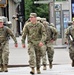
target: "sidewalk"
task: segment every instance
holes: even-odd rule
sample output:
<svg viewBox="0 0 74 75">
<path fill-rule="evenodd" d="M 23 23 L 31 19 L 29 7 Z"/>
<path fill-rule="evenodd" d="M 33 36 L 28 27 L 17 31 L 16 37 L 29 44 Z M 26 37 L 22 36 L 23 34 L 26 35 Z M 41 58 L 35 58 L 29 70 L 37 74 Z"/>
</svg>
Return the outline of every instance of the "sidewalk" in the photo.
<svg viewBox="0 0 74 75">
<path fill-rule="evenodd" d="M 28 62 L 29 58 L 27 46 L 27 41 L 26 44 L 26 48 L 22 48 L 21 39 L 21 37 L 17 37 L 18 43 L 18 48 L 15 48 L 14 46 L 14 42 L 11 38 L 9 42 L 10 43 L 9 46 L 10 50 L 9 59 L 9 65 L 14 66 L 12 65 L 16 66 L 15 65 L 17 66 L 19 65 L 23 66 L 21 65 L 25 66 L 30 64 Z M 71 62 L 70 58 L 69 57 L 68 50 L 65 49 L 67 48 L 60 48 L 62 49 L 58 48 L 59 49 L 55 48 L 54 51 L 55 51 L 54 56 L 54 57 L 53 61 L 54 59 L 53 64 L 70 64 Z M 48 60 L 47 63 L 48 65 Z M 57 45 L 57 47 L 58 47 L 58 46 Z M 66 59 L 63 59 L 64 58 Z"/>
<path fill-rule="evenodd" d="M 27 65 L 29 65 L 28 61 L 29 59 L 28 54 L 27 50 L 28 52 L 27 47 L 27 41 L 26 44 L 26 48 L 22 48 L 21 41 L 21 37 L 17 37 L 18 43 L 18 48 L 16 48 L 14 47 L 14 43 L 12 39 L 10 39 L 9 44 L 10 42 L 9 49 L 10 47 L 9 61 L 9 66 L 12 66 L 12 68 L 8 68 L 9 72 L 5 73 L 5 72 L 0 73 L 0 75 L 32 75 L 28 72 L 30 72 L 30 67 Z M 57 49 L 58 48 L 54 49 L 55 53 L 54 52 L 53 64 L 53 68 L 51 69 L 50 70 L 48 65 L 47 67 L 47 70 L 44 71 L 42 67 L 41 65 L 41 74 L 39 75 L 74 75 L 74 68 L 72 67 L 71 66 L 71 61 L 69 57 L 69 53 L 67 49 L 66 48 L 62 48 L 62 49 L 59 48 Z M 39 74 L 34 74 L 37 75 Z M 47 63 L 48 64 L 48 60 Z M 21 67 L 18 67 L 19 66 Z"/>
<path fill-rule="evenodd" d="M 40 75 L 74 75 L 74 67 L 70 67 L 72 66 L 69 64 L 65 64 L 63 65 L 53 65 L 53 68 L 51 69 L 50 70 L 48 65 L 47 68 L 47 70 L 43 70 L 41 66 L 41 74 Z M 31 75 L 30 72 L 30 68 L 28 67 L 16 67 L 14 68 L 8 68 L 9 72 L 5 73 L 5 72 L 0 73 L 0 75 Z M 35 71 L 35 75 L 38 75 L 40 74 L 37 74 Z"/>
</svg>

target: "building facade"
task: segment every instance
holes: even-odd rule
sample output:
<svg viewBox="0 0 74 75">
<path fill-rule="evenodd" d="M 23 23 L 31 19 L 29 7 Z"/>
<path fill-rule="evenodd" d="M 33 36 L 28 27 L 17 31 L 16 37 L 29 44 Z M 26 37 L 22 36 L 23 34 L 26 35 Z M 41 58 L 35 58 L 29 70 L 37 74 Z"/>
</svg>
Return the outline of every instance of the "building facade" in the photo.
<svg viewBox="0 0 74 75">
<path fill-rule="evenodd" d="M 12 27 L 11 28 L 13 32 L 16 36 L 19 36 L 22 30 L 23 25 L 22 27 L 23 23 L 22 24 L 23 20 L 22 18 L 24 18 L 20 15 L 19 15 L 21 20 L 20 22 L 18 15 L 20 11 L 21 14 L 21 5 L 19 4 L 21 4 L 23 0 L 2 0 L 1 2 L 0 0 L 0 4 L 2 4 L 2 1 L 6 1 L 7 3 L 5 7 L 4 5 L 4 7 L 0 5 L 0 16 L 4 16 L 8 18 L 8 20 L 12 22 Z M 24 9 L 24 8 L 23 7 L 23 9 Z"/>
<path fill-rule="evenodd" d="M 59 41 L 61 43 L 59 44 L 64 44 L 64 40 L 65 34 L 64 36 L 65 30 L 68 26 L 68 21 L 72 21 L 72 17 L 71 6 L 71 0 L 62 0 L 64 1 L 60 0 L 62 1 L 59 0 L 57 1 L 55 1 L 55 25 L 58 31 L 59 35 L 58 34 L 58 39 L 56 43 L 58 44 Z"/>
<path fill-rule="evenodd" d="M 71 21 L 72 19 L 71 4 L 71 0 L 54 0 L 55 2 L 54 1 L 55 6 L 54 11 L 54 17 L 55 25 L 58 31 L 59 35 L 58 36 L 58 40 L 56 42 L 57 45 L 59 41 L 61 42 L 58 44 L 64 44 L 64 34 L 65 30 L 68 26 L 67 22 L 68 24 L 68 21 Z M 14 18 L 16 17 L 20 16 L 18 15 L 22 16 L 22 13 L 18 13 L 21 11 L 18 9 L 22 8 L 20 6 L 20 2 L 25 0 L 7 0 L 7 6 L 5 7 L 0 7 L 0 15 L 3 16 L 1 15 L 8 17 L 8 20 L 12 22 L 12 28 L 11 28 L 16 36 L 18 36 L 18 34 L 20 34 L 22 30 L 22 28 L 24 24 L 22 24 L 23 21 L 19 21 L 18 18 Z M 20 20 L 22 20 L 23 17 L 20 17 Z M 23 1 L 22 3 L 24 3 Z M 22 12 L 24 12 L 23 10 Z"/>
</svg>

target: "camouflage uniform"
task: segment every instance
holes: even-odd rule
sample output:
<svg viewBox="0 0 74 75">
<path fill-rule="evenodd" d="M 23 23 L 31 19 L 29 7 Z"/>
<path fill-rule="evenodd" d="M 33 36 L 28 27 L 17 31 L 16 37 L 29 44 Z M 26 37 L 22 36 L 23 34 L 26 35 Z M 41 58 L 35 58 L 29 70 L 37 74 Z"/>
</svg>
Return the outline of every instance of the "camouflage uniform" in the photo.
<svg viewBox="0 0 74 75">
<path fill-rule="evenodd" d="M 66 38 L 68 39 L 69 45 L 69 55 L 72 61 L 72 65 L 74 68 L 74 39 L 73 39 L 74 37 L 74 23 L 73 25 L 68 27 L 66 30 L 65 35 L 66 33 Z M 72 40 L 71 40 L 70 36 L 71 36 L 73 40 Z"/>
<path fill-rule="evenodd" d="M 12 32 L 11 29 L 5 26 L 1 28 L 0 29 L 0 63 L 3 68 L 3 66 L 6 67 L 7 68 L 9 57 L 9 41 L 8 43 L 9 39 L 8 37 L 10 37 L 7 35 L 10 35 L 13 39 L 15 42 L 16 44 L 17 42 L 17 41 Z M 7 70 L 8 69 L 4 70 L 5 68 L 3 70 L 3 71 L 9 71 Z M 2 70 L 1 69 L 1 71 L 2 71 Z"/>
<path fill-rule="evenodd" d="M 9 40 L 8 35 L 10 35 L 13 39 L 15 42 L 16 44 L 17 42 L 17 41 L 10 28 L 9 28 L 5 26 L 2 28 L 0 28 L 0 64 L 3 65 L 8 65 L 9 55 L 9 41 L 8 43 Z"/>
<path fill-rule="evenodd" d="M 52 64 L 53 58 L 54 53 L 53 42 L 51 42 L 51 40 L 56 41 L 58 33 L 56 29 L 53 25 L 52 23 L 51 26 L 47 26 L 47 38 L 46 43 L 47 49 L 46 49 L 48 57 L 49 64 L 50 70 L 52 68 Z"/>
<path fill-rule="evenodd" d="M 43 48 L 39 46 L 39 43 L 42 42 L 43 44 L 46 39 L 45 29 L 43 25 L 41 23 L 37 22 L 34 24 L 31 23 L 33 22 L 31 22 L 27 23 L 24 27 L 26 28 L 23 28 L 24 30 L 23 29 L 22 40 L 23 45 L 25 42 L 26 36 L 27 34 L 28 42 L 28 47 L 29 59 L 29 63 L 31 68 L 37 66 L 35 67 L 40 68 L 40 60 L 42 53 L 41 48 Z"/>
</svg>

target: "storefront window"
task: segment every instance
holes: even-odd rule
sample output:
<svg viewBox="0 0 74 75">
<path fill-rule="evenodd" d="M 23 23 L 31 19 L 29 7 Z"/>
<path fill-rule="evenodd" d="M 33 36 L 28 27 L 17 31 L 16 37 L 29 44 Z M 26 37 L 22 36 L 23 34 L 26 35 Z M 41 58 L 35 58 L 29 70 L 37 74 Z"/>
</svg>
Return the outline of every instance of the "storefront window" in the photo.
<svg viewBox="0 0 74 75">
<path fill-rule="evenodd" d="M 70 17 L 69 14 L 70 16 L 69 11 L 65 10 L 63 12 L 63 22 L 64 28 L 65 30 L 68 26 L 68 22 L 70 21 Z"/>
</svg>

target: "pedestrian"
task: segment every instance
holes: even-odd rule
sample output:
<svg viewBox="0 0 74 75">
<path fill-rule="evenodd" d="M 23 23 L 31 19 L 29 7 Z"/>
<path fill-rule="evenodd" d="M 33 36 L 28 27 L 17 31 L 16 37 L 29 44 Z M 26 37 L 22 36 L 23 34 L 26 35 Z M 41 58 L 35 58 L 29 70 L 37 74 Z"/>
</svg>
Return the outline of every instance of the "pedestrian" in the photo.
<svg viewBox="0 0 74 75">
<path fill-rule="evenodd" d="M 35 68 L 36 66 L 37 74 L 38 74 L 42 73 L 40 71 L 40 63 L 42 62 L 40 62 L 42 54 L 41 51 L 42 53 L 41 48 L 42 46 L 43 48 L 44 42 L 46 39 L 46 35 L 44 25 L 43 27 L 42 23 L 37 22 L 37 14 L 35 13 L 30 13 L 30 22 L 28 23 L 24 26 L 26 28 L 22 28 L 25 30 L 23 30 L 22 39 L 22 45 L 24 49 L 25 45 L 25 40 L 27 35 L 28 43 L 28 48 L 29 60 L 29 64 L 31 68 L 31 69 L 30 73 L 33 74 L 35 74 Z"/>
<path fill-rule="evenodd" d="M 65 33 L 66 35 L 66 36 L 67 41 L 64 43 L 69 45 L 69 54 L 71 61 L 72 59 L 72 64 L 71 64 L 73 68 L 74 66 L 74 20 L 72 24 L 72 25 L 67 28 Z"/>
<path fill-rule="evenodd" d="M 43 21 L 43 25 L 44 25 L 46 29 L 47 39 L 45 42 L 47 55 L 48 56 L 49 68 L 52 69 L 52 65 L 54 53 L 53 42 L 56 41 L 58 34 L 57 29 L 55 28 L 53 23 L 50 24 L 50 26 L 47 22 Z M 46 70 L 46 52 L 45 55 L 44 54 L 42 61 L 43 59 L 43 70 Z"/>
<path fill-rule="evenodd" d="M 15 47 L 17 47 L 18 46 L 17 41 L 11 30 L 11 29 L 6 26 L 3 25 L 4 21 L 3 18 L 0 17 L 0 65 L 1 67 L 0 72 L 8 72 L 7 66 L 8 68 L 9 55 L 9 35 L 12 37 L 15 42 Z"/>
</svg>

